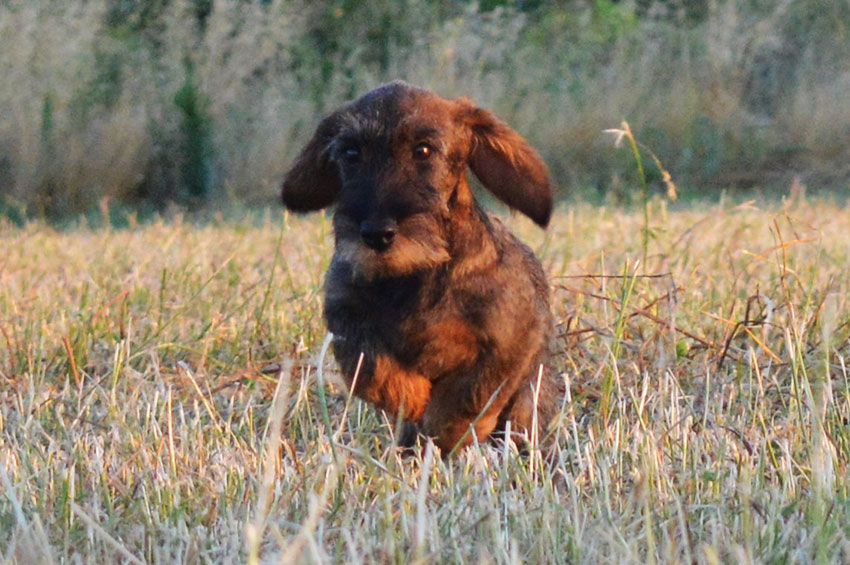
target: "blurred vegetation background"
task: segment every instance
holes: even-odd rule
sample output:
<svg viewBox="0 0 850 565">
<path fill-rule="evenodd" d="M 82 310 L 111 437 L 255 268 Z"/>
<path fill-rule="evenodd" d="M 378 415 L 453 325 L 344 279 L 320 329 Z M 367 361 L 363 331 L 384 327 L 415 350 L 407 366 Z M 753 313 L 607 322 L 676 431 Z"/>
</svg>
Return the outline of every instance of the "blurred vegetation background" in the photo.
<svg viewBox="0 0 850 565">
<path fill-rule="evenodd" d="M 173 206 L 189 209 L 235 201 L 250 206 L 275 202 L 283 173 L 324 113 L 384 81 L 400 78 L 448 96 L 469 96 L 494 111 L 528 137 L 546 158 L 563 196 L 627 200 L 636 183 L 629 156 L 601 132 L 627 119 L 638 138 L 657 154 L 685 195 L 704 195 L 723 190 L 759 189 L 766 194 L 782 194 L 796 177 L 810 186 L 845 193 L 850 179 L 850 3 L 846 0 L 684 0 L 584 1 L 264 0 L 3 0 L 0 13 L 0 214 L 13 218 L 36 216 L 55 218 L 111 207 L 152 212 Z"/>
</svg>

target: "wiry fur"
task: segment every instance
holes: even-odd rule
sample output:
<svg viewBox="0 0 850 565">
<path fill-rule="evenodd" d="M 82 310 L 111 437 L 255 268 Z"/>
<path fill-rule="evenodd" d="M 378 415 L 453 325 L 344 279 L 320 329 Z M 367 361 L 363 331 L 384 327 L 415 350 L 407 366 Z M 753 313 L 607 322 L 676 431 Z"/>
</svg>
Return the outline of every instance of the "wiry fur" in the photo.
<svg viewBox="0 0 850 565">
<path fill-rule="evenodd" d="M 478 205 L 466 181 L 466 170 L 469 166 L 485 187 L 503 201 L 545 227 L 551 214 L 552 192 L 546 167 L 535 150 L 513 129 L 466 99 L 450 100 L 396 81 L 372 91 L 325 118 L 285 178 L 282 197 L 286 207 L 300 212 L 334 205 L 335 254 L 326 277 L 325 319 L 334 337 L 332 348 L 350 385 L 358 371 L 354 393 L 394 416 L 401 412 L 403 419 L 447 450 L 473 441 L 472 431 L 481 440 L 504 429 L 509 419 L 514 430 L 530 430 L 534 417 L 533 392 L 542 370 L 538 409 L 540 427 L 547 425 L 558 404 L 558 386 L 548 364 L 553 324 L 548 301 L 548 286 L 541 266 L 532 251 Z"/>
</svg>

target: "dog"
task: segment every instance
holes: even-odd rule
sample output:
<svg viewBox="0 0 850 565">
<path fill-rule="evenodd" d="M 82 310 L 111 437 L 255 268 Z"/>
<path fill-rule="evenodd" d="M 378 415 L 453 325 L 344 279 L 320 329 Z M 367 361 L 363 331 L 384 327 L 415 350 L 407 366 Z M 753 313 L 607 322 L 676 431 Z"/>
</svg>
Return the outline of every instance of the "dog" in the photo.
<svg viewBox="0 0 850 565">
<path fill-rule="evenodd" d="M 507 429 L 531 433 L 533 424 L 544 427 L 557 411 L 557 385 L 549 363 L 553 325 L 547 280 L 538 258 L 497 219 L 487 214 L 475 199 L 466 177 L 467 167 L 494 196 L 543 227 L 548 224 L 553 207 L 553 191 L 546 165 L 529 143 L 511 127 L 467 99 L 448 99 L 399 81 L 378 87 L 324 118 L 284 178 L 281 200 L 290 211 L 307 212 L 335 205 L 333 216 L 335 249 L 325 280 L 324 316 L 333 338 L 333 351 L 346 381 L 356 395 L 406 423 L 399 444 L 411 446 L 419 433 L 429 436 L 442 451 L 453 451 L 476 440 L 501 436 Z"/>
</svg>

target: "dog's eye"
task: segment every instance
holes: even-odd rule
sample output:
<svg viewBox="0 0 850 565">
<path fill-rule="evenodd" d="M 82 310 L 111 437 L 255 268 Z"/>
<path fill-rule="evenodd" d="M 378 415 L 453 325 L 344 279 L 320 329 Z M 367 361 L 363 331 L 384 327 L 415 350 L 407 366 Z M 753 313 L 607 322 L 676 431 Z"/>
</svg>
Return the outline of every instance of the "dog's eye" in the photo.
<svg viewBox="0 0 850 565">
<path fill-rule="evenodd" d="M 423 161 L 429 159 L 433 155 L 434 151 L 433 147 L 426 143 L 420 143 L 414 147 L 413 152 L 413 159 Z"/>
<path fill-rule="evenodd" d="M 359 161 L 361 153 L 358 147 L 352 146 L 343 147 L 340 153 L 342 159 L 348 163 L 355 163 Z"/>
</svg>

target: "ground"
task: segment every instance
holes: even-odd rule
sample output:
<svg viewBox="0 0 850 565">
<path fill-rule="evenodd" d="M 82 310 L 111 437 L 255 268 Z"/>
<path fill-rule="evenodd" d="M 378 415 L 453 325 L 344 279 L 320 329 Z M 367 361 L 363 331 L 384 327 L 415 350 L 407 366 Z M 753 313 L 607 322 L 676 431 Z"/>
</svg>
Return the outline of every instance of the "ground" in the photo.
<svg viewBox="0 0 850 565">
<path fill-rule="evenodd" d="M 669 211 L 662 201 L 651 202 L 648 247 L 642 248 L 643 212 L 578 205 L 560 207 L 546 233 L 518 217 L 508 223 L 539 253 L 550 275 L 558 332 L 555 365 L 569 387 L 560 418 L 543 436 L 553 458 L 519 457 L 510 446 L 474 446 L 452 459 L 443 459 L 425 446 L 419 456 L 403 458 L 394 447 L 390 422 L 338 386 L 332 357 L 322 355 L 321 280 L 332 250 L 327 216 L 293 217 L 276 210 L 201 222 L 175 217 L 118 230 L 81 225 L 60 231 L 38 222 L 0 228 L 0 554 L 1 562 L 170 563 L 313 561 L 556 562 L 850 562 L 850 380 L 846 365 L 850 350 L 850 209 L 798 196 L 778 203 L 696 204 Z"/>
</svg>

